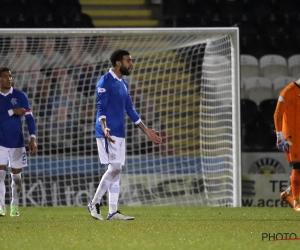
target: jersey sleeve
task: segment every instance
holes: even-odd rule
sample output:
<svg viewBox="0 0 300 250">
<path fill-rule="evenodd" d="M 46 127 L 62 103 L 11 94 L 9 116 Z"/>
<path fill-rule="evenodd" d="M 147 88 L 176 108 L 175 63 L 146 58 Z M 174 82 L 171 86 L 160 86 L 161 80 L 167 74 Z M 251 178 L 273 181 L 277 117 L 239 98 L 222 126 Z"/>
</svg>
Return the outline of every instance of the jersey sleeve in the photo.
<svg viewBox="0 0 300 250">
<path fill-rule="evenodd" d="M 126 81 L 123 81 L 126 83 L 124 83 L 126 87 L 128 95 L 127 98 L 125 107 L 125 111 L 126 113 L 135 124 L 137 124 L 141 121 L 139 116 L 136 110 L 133 105 L 131 97 L 128 90 L 128 85 Z"/>
<path fill-rule="evenodd" d="M 274 121 L 275 131 L 277 132 L 282 131 L 283 124 L 282 123 L 283 119 L 283 115 L 287 108 L 291 99 L 291 91 L 287 91 L 285 88 L 283 91 L 281 91 L 274 114 Z"/>
<path fill-rule="evenodd" d="M 103 80 L 106 78 L 102 77 L 99 81 L 98 85 L 97 86 L 97 107 L 98 105 L 97 113 L 97 117 L 99 117 L 99 119 L 104 118 L 106 118 L 107 112 L 107 106 L 109 94 L 109 90 L 108 86 L 107 81 Z"/>
<path fill-rule="evenodd" d="M 29 131 L 30 136 L 36 136 L 36 127 L 34 118 L 32 112 L 31 107 L 29 103 L 27 95 L 24 92 L 23 95 L 24 95 L 22 99 L 21 106 L 22 107 L 26 110 L 25 116 L 25 120 Z"/>
<path fill-rule="evenodd" d="M 128 99 L 126 103 L 126 112 L 127 114 L 134 123 L 137 124 L 140 122 L 140 118 L 137 112 L 133 106 L 130 96 L 128 96 Z"/>
<path fill-rule="evenodd" d="M 31 115 L 25 115 L 25 118 L 26 122 L 29 132 L 29 133 L 31 137 L 35 137 L 36 135 L 36 127 L 34 117 Z"/>
</svg>

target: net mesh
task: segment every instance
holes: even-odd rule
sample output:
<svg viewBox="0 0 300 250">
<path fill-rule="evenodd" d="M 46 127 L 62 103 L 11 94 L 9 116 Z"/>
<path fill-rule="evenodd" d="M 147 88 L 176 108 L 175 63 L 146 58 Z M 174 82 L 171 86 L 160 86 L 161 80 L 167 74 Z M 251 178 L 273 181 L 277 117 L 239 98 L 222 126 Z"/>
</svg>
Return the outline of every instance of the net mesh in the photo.
<svg viewBox="0 0 300 250">
<path fill-rule="evenodd" d="M 121 179 L 121 192 L 119 201 L 121 205 L 185 205 L 234 206 L 236 198 L 234 191 L 238 184 L 234 180 L 236 149 L 234 134 L 238 134 L 238 127 L 234 118 L 236 82 L 233 76 L 236 72 L 232 59 L 236 53 L 230 32 L 225 31 L 211 32 L 206 31 L 166 30 L 162 32 L 126 30 L 94 30 L 87 30 L 26 32 L 22 30 L 14 33 L 1 33 L 0 48 L 2 65 L 11 68 L 15 88 L 21 89 L 28 95 L 37 125 L 38 156 L 29 156 L 29 165 L 24 171 L 24 182 L 21 200 L 21 205 L 27 206 L 36 205 L 40 206 L 85 205 L 92 199 L 101 177 L 107 167 L 99 163 L 94 130 L 96 108 L 95 87 L 98 80 L 110 67 L 109 56 L 116 49 L 123 48 L 130 52 L 134 61 L 134 69 L 132 75 L 126 78 L 134 105 L 146 125 L 159 131 L 163 139 L 163 145 L 154 145 L 127 117 L 127 157 Z M 9 190 L 6 198 L 8 203 L 11 195 Z M 27 129 L 24 124 L 24 131 L 27 136 Z M 106 204 L 106 197 L 102 203 Z"/>
</svg>

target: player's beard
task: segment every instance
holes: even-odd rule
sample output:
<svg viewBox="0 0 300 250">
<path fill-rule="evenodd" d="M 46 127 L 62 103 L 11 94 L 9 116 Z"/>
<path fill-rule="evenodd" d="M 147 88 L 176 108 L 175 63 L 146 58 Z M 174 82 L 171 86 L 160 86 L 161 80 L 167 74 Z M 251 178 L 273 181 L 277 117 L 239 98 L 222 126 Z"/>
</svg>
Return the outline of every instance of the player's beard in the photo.
<svg viewBox="0 0 300 250">
<path fill-rule="evenodd" d="M 131 72 L 125 67 L 123 66 L 120 67 L 120 72 L 121 74 L 126 76 L 130 75 Z"/>
<path fill-rule="evenodd" d="M 13 86 L 11 85 L 13 84 L 9 83 L 2 84 L 4 83 L 0 84 L 0 89 L 3 90 L 8 90 Z"/>
</svg>

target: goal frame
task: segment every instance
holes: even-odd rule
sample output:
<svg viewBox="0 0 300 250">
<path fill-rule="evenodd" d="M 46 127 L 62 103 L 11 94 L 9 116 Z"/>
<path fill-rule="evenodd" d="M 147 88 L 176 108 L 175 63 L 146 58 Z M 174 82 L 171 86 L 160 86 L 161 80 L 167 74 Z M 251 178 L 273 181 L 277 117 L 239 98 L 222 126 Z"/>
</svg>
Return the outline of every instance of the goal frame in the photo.
<svg viewBox="0 0 300 250">
<path fill-rule="evenodd" d="M 131 34 L 175 34 L 187 34 L 185 35 L 202 33 L 210 35 L 217 35 L 222 34 L 227 35 L 231 38 L 232 50 L 231 58 L 232 66 L 232 120 L 233 128 L 232 126 L 233 150 L 233 189 L 234 199 L 233 206 L 236 207 L 241 207 L 241 147 L 240 112 L 240 67 L 239 34 L 239 29 L 235 27 L 221 28 L 215 28 L 103 28 L 81 29 L 0 29 L 2 37 L 9 36 L 41 36 L 49 34 L 58 35 L 78 36 L 93 35 L 103 35 L 108 34 L 112 36 L 127 36 Z"/>
</svg>

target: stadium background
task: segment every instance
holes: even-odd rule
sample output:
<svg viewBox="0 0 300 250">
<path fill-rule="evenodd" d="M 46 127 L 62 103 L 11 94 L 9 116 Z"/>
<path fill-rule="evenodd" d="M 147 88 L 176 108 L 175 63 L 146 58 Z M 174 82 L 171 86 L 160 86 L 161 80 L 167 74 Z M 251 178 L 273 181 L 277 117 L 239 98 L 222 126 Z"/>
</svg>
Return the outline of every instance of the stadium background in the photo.
<svg viewBox="0 0 300 250">
<path fill-rule="evenodd" d="M 298 30 L 300 19 L 298 11 L 300 6 L 298 1 L 283 2 L 278 0 L 266 0 L 262 6 L 261 1 L 255 0 L 250 1 L 244 0 L 185 0 L 162 0 L 142 1 L 136 0 L 112 1 L 115 3 L 106 3 L 109 1 L 78 0 L 5 0 L 3 4 L 6 8 L 1 8 L 1 28 L 90 28 L 113 27 L 219 27 L 235 26 L 240 28 L 240 49 L 241 57 L 247 55 L 254 57 L 254 63 L 248 65 L 249 57 L 243 57 L 241 68 L 241 94 L 242 152 L 243 156 L 242 160 L 243 184 L 243 198 L 249 196 L 249 179 L 262 178 L 251 175 L 268 175 L 272 180 L 277 178 L 278 182 L 288 180 L 290 170 L 281 154 L 276 151 L 275 144 L 276 139 L 273 130 L 272 112 L 277 99 L 275 87 L 276 78 L 285 77 L 285 79 L 298 78 L 299 74 L 296 70 L 300 65 L 291 64 L 289 59 L 300 54 L 299 49 L 300 36 Z M 274 76 L 271 69 L 267 71 L 262 68 L 261 57 L 273 55 L 272 63 L 276 64 L 277 55 L 284 59 L 284 63 L 280 63 L 275 69 L 278 73 L 278 66 L 283 67 L 281 75 Z M 245 85 L 254 76 L 261 88 L 269 94 L 267 100 L 258 100 Z M 261 152 L 266 152 L 268 157 L 283 165 L 284 173 L 278 171 L 272 160 L 264 160 L 258 171 L 254 172 L 252 167 L 254 159 L 258 160 L 266 158 Z M 40 149 L 39 154 L 44 156 L 51 154 L 70 153 L 80 149 L 69 148 L 67 152 L 60 152 L 54 145 Z M 80 138 L 85 140 L 84 145 L 90 145 L 90 155 L 96 155 L 92 134 L 87 134 L 85 138 Z M 271 84 L 265 85 L 265 78 L 269 79 Z M 254 192 L 250 192 L 253 197 L 262 187 Z M 32 169 L 38 168 L 38 164 L 33 164 Z M 1 45 L 6 44 L 7 40 L 2 40 Z M 98 171 L 91 167 L 91 172 Z M 271 194 L 266 192 L 266 199 Z M 38 183 L 32 179 L 31 183 Z M 44 200 L 42 204 L 48 204 Z M 283 190 L 277 189 L 278 193 Z M 83 174 L 77 171 L 78 175 Z M 30 199 L 29 195 L 26 199 Z"/>
</svg>

